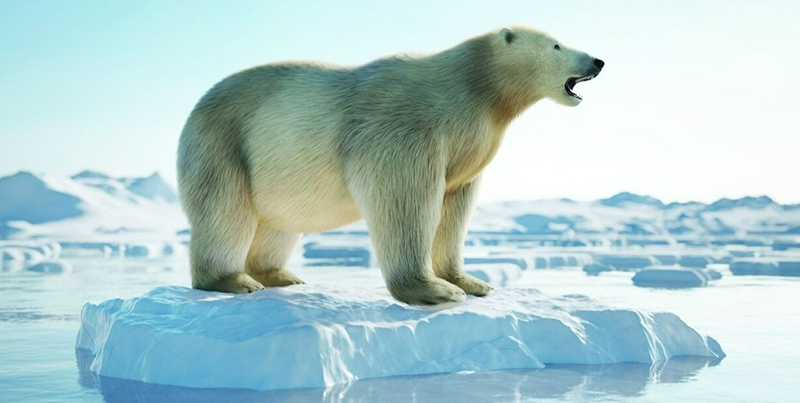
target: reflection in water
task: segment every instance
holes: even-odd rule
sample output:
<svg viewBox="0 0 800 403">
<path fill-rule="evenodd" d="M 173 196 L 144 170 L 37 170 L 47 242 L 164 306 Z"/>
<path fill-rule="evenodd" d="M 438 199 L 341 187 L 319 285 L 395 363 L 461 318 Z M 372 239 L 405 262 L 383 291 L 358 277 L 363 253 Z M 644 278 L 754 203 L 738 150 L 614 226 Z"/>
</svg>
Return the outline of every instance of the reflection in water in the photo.
<svg viewBox="0 0 800 403">
<path fill-rule="evenodd" d="M 164 402 L 245 401 L 359 401 L 382 402 L 435 401 L 511 401 L 536 398 L 571 398 L 628 397 L 642 395 L 646 386 L 656 383 L 681 383 L 691 381 L 702 368 L 716 365 L 720 361 L 701 357 L 680 357 L 652 365 L 631 363 L 608 365 L 552 365 L 540 370 L 514 370 L 371 379 L 321 389 L 295 389 L 268 391 L 258 391 L 235 389 L 202 389 L 160 385 L 97 376 L 90 372 L 91 352 L 84 350 L 76 350 L 80 385 L 86 388 L 99 390 L 107 402 L 148 401 Z"/>
</svg>

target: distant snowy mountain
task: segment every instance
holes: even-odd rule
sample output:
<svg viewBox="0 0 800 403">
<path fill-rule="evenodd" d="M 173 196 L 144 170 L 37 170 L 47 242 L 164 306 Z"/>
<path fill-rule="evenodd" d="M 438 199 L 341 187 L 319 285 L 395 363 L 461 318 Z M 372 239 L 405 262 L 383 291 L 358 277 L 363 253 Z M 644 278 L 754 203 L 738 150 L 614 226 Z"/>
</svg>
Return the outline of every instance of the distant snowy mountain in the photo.
<svg viewBox="0 0 800 403">
<path fill-rule="evenodd" d="M 711 204 L 695 202 L 666 204 L 653 197 L 624 192 L 608 198 L 590 202 L 561 199 L 494 203 L 479 206 L 472 218 L 470 229 L 472 233 L 524 234 L 568 237 L 577 234 L 606 234 L 630 236 L 657 236 L 710 235 L 721 236 L 755 234 L 800 235 L 800 209 L 797 205 L 782 206 L 766 196 L 719 200 Z M 48 237 L 129 237 L 159 234 L 166 236 L 185 235 L 188 225 L 177 201 L 176 193 L 157 173 L 141 178 L 113 178 L 100 172 L 84 171 L 69 178 L 21 172 L 0 179 L 0 238 Z M 366 226 L 360 222 L 336 231 L 366 234 Z"/>
<path fill-rule="evenodd" d="M 723 198 L 713 203 L 707 207 L 707 211 L 714 211 L 729 210 L 742 207 L 747 208 L 759 209 L 771 206 L 779 206 L 772 199 L 766 196 L 761 196 L 759 197 L 746 197 L 739 199 L 733 199 Z"/>
<path fill-rule="evenodd" d="M 24 221 L 35 224 L 80 216 L 84 213 L 79 206 L 81 199 L 68 192 L 62 192 L 54 189 L 43 179 L 29 172 L 21 172 L 0 179 L 0 205 L 0 221 Z"/>
<path fill-rule="evenodd" d="M 624 207 L 633 204 L 637 204 L 648 205 L 660 208 L 664 208 L 664 203 L 656 198 L 634 194 L 629 192 L 621 192 L 609 198 L 599 200 L 598 202 L 603 205 L 615 207 Z"/>
<path fill-rule="evenodd" d="M 85 170 L 81 172 L 70 177 L 75 180 L 88 179 L 113 179 L 105 174 L 94 171 L 89 170 Z"/>
<path fill-rule="evenodd" d="M 479 206 L 472 220 L 471 232 L 501 232 L 546 235 L 595 234 L 648 235 L 719 235 L 764 234 L 782 235 L 797 234 L 800 227 L 800 210 L 795 206 L 782 206 L 766 196 L 735 199 L 722 199 L 709 205 L 699 202 L 677 203 L 666 204 L 652 197 L 623 192 L 606 199 L 590 202 L 582 202 L 563 199 L 516 202 L 503 202 Z"/>
<path fill-rule="evenodd" d="M 158 173 L 155 173 L 150 176 L 145 178 L 133 178 L 127 180 L 127 189 L 133 193 L 152 200 L 156 200 L 160 199 L 172 203 L 177 202 L 177 196 L 171 187 L 165 183 Z"/>
<path fill-rule="evenodd" d="M 143 178 L 112 178 L 99 172 L 85 171 L 68 178 L 53 175 L 37 174 L 23 171 L 0 179 L 0 229 L 0 236 L 30 237 L 37 236 L 80 237 L 113 234 L 152 234 L 174 235 L 177 230 L 186 227 L 186 220 L 178 204 L 175 192 L 156 174 Z"/>
</svg>

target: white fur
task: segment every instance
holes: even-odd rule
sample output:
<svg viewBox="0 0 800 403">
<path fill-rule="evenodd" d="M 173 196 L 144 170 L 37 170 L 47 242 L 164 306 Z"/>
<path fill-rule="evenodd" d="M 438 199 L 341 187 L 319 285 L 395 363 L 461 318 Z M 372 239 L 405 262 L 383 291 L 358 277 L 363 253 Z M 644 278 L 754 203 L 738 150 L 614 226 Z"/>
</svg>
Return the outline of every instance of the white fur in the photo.
<svg viewBox="0 0 800 403">
<path fill-rule="evenodd" d="M 181 137 L 178 162 L 180 196 L 192 226 L 190 254 L 195 288 L 245 293 L 269 286 L 296 284 L 302 282 L 285 269 L 286 262 L 301 233 L 330 230 L 363 218 L 367 223 L 388 288 L 397 299 L 410 303 L 427 304 L 462 300 L 466 293 L 485 296 L 492 288 L 463 271 L 462 247 L 481 172 L 496 154 L 509 121 L 544 96 L 566 105 L 575 105 L 580 101 L 564 92 L 564 83 L 569 77 L 584 76 L 595 59 L 569 48 L 554 49 L 555 39 L 528 28 L 505 29 L 474 38 L 442 53 L 416 58 L 401 56 L 384 59 L 353 69 L 314 64 L 280 64 L 260 66 L 228 77 L 209 91 L 193 110 Z"/>
</svg>

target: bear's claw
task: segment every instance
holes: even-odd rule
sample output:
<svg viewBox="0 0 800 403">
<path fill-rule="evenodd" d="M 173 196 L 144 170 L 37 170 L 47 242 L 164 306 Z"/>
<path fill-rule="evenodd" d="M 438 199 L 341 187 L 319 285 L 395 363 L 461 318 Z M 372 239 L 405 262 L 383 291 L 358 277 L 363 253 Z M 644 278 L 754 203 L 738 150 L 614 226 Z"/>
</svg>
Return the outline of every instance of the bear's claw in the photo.
<svg viewBox="0 0 800 403">
<path fill-rule="evenodd" d="M 493 287 L 485 282 L 471 275 L 464 273 L 463 275 L 451 282 L 468 294 L 480 297 L 486 296 L 493 291 Z"/>
<path fill-rule="evenodd" d="M 289 271 L 284 269 L 270 269 L 268 270 L 263 270 L 249 273 L 251 276 L 265 287 L 280 287 L 300 284 L 304 284 L 306 283 Z"/>
<path fill-rule="evenodd" d="M 410 284 L 390 284 L 388 287 L 390 292 L 395 299 L 413 305 L 433 305 L 456 302 L 463 302 L 466 298 L 466 293 L 458 287 L 444 280 L 437 278 L 429 278 L 422 281 L 415 282 Z"/>
<path fill-rule="evenodd" d="M 224 276 L 217 279 L 204 286 L 196 287 L 197 288 L 209 291 L 216 291 L 230 293 L 250 293 L 264 289 L 263 285 L 245 273 L 236 273 Z"/>
</svg>

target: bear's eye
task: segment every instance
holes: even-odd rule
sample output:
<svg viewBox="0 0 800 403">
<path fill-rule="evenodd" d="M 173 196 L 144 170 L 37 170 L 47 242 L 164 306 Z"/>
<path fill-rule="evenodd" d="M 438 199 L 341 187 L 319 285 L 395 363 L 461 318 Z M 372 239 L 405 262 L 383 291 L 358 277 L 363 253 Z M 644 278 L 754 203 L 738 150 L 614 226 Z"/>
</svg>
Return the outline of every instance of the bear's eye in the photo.
<svg viewBox="0 0 800 403">
<path fill-rule="evenodd" d="M 561 50 L 560 46 L 557 44 L 555 46 L 554 44 L 554 49 L 557 50 Z"/>
</svg>

